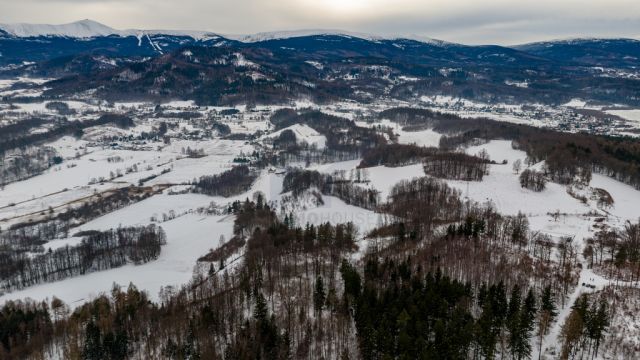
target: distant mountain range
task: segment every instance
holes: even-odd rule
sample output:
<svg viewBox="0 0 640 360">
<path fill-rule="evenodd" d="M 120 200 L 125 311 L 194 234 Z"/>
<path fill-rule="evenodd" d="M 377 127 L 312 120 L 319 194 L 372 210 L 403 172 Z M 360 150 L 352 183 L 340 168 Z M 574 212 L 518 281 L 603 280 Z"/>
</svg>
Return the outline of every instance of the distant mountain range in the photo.
<svg viewBox="0 0 640 360">
<path fill-rule="evenodd" d="M 137 30 L 133 29 L 125 30 L 118 30 L 95 21 L 89 19 L 61 25 L 37 24 L 20 23 L 14 24 L 0 24 L 0 30 L 6 34 L 15 37 L 27 38 L 30 37 L 50 37 L 91 38 L 109 36 L 117 36 L 126 37 L 130 36 L 141 37 L 147 35 L 155 35 L 159 34 L 168 35 L 189 37 L 200 40 L 218 36 L 210 32 L 200 31 L 184 31 L 162 30 Z"/>
<path fill-rule="evenodd" d="M 569 62 L 586 65 L 595 66 L 640 68 L 640 41 L 633 39 L 608 39 L 587 38 L 583 39 L 578 39 L 562 40 L 550 42 L 540 42 L 522 45 L 513 47 L 516 49 L 561 62 Z"/>
<path fill-rule="evenodd" d="M 192 99 L 204 104 L 228 104 L 244 102 L 280 102 L 299 97 L 320 101 L 338 98 L 351 98 L 361 101 L 383 96 L 409 100 L 425 95 L 443 94 L 482 101 L 562 103 L 576 97 L 611 103 L 640 105 L 640 41 L 631 39 L 581 39 L 536 43 L 510 47 L 494 45 L 472 46 L 413 36 L 380 36 L 331 30 L 310 30 L 242 35 L 221 35 L 209 32 L 149 30 L 117 30 L 90 20 L 64 25 L 34 25 L 24 24 L 0 25 L 0 76 L 47 76 L 61 79 L 47 84 L 45 96 L 56 97 L 88 90 L 99 97 L 112 100 L 133 99 Z"/>
<path fill-rule="evenodd" d="M 534 43 L 510 47 L 496 46 L 467 46 L 419 36 L 383 36 L 334 30 L 308 30 L 261 33 L 252 35 L 224 35 L 203 31 L 143 30 L 118 30 L 91 20 L 83 20 L 74 23 L 59 25 L 33 24 L 0 24 L 0 65 L 49 60 L 59 57 L 87 53 L 120 57 L 143 56 L 157 56 L 187 45 L 220 46 L 228 44 L 237 46 L 241 44 L 256 46 L 267 44 L 294 45 L 300 46 L 305 38 L 324 36 L 333 36 L 363 40 L 375 45 L 395 44 L 399 49 L 409 44 L 414 44 L 405 48 L 415 52 L 417 43 L 435 47 L 466 48 L 465 52 L 474 53 L 484 53 L 491 48 L 498 54 L 514 54 L 513 50 L 530 54 L 540 58 L 575 65 L 625 67 L 637 67 L 640 57 L 640 41 L 633 39 L 579 39 Z"/>
</svg>

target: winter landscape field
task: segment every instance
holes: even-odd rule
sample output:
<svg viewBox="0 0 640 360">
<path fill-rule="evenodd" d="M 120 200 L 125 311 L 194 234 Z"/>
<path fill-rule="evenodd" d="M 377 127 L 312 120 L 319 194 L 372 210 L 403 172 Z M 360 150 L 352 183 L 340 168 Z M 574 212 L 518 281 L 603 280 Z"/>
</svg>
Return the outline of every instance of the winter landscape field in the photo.
<svg viewBox="0 0 640 360">
<path fill-rule="evenodd" d="M 640 359 L 640 41 L 629 38 L 589 38 L 499 46 L 464 45 L 416 36 L 386 36 L 334 30 L 285 31 L 252 35 L 223 35 L 207 31 L 117 30 L 89 19 L 64 25 L 0 24 L 0 359 Z"/>
</svg>

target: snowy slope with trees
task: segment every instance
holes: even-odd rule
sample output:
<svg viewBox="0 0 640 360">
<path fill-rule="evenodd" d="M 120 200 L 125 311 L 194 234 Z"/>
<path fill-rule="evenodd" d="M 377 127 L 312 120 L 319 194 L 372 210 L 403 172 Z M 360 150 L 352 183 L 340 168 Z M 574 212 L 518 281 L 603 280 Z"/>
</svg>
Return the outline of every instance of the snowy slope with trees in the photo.
<svg viewBox="0 0 640 360">
<path fill-rule="evenodd" d="M 336 52 L 311 60 L 300 54 L 293 81 L 271 54 L 289 58 L 291 50 L 279 48 L 280 41 L 304 38 L 322 48 L 327 37 L 360 44 L 364 55 L 375 45 L 394 53 L 408 44 L 446 51 L 450 45 L 428 41 L 420 43 L 342 32 L 310 31 L 238 37 L 242 42 L 262 42 L 265 49 L 196 46 L 189 42 L 177 52 L 127 65 L 110 64 L 106 84 L 87 80 L 80 92 L 72 81 L 73 96 L 63 92 L 47 99 L 49 87 L 69 80 L 17 79 L 0 82 L 0 169 L 0 303 L 4 320 L 0 321 L 0 357 L 21 358 L 277 358 L 541 358 L 629 359 L 637 357 L 640 323 L 635 316 L 640 275 L 640 149 L 634 137 L 601 136 L 602 124 L 612 124 L 632 135 L 635 129 L 616 116 L 631 115 L 577 100 L 557 107 L 483 102 L 446 94 L 413 94 L 430 81 L 381 65 L 335 60 Z M 0 26 L 9 36 L 86 38 L 111 36 L 146 42 L 162 53 L 164 43 L 150 32 L 120 31 L 88 21 L 60 26 Z M 97 97 L 96 89 L 117 84 L 123 92 L 136 83 L 153 98 Z M 461 68 L 445 67 L 431 69 L 443 82 L 468 76 Z M 536 88 L 525 79 L 506 79 L 499 83 L 523 92 Z M 172 33 L 199 41 L 216 36 L 208 33 Z M 198 92 L 172 93 L 174 82 Z M 325 98 L 310 90 L 323 86 Z M 282 88 L 302 96 L 289 99 Z M 104 65 L 115 59 L 91 58 Z M 200 97 L 221 95 L 225 102 Z M 362 98 L 342 99 L 352 91 Z"/>
</svg>

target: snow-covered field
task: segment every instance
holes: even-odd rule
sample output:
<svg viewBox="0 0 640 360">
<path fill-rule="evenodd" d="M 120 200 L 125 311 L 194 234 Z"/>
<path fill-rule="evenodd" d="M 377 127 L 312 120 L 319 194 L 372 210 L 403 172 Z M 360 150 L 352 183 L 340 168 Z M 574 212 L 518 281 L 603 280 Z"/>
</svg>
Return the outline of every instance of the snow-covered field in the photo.
<svg viewBox="0 0 640 360">
<path fill-rule="evenodd" d="M 422 164 L 416 164 L 412 165 L 392 168 L 393 167 L 382 166 L 372 167 L 365 170 L 363 175 L 365 179 L 369 178 L 369 183 L 365 183 L 359 184 L 360 186 L 373 188 L 379 191 L 381 200 L 386 201 L 394 185 L 403 180 L 409 180 L 425 176 Z"/>
<path fill-rule="evenodd" d="M 640 123 L 640 109 L 627 109 L 623 110 L 607 110 L 604 112 L 621 117 L 629 121 L 636 123 Z"/>
<path fill-rule="evenodd" d="M 288 131 L 292 131 L 296 138 L 297 143 L 300 144 L 305 143 L 311 146 L 314 146 L 318 149 L 324 149 L 326 144 L 326 137 L 317 132 L 316 130 L 306 125 L 296 124 L 264 136 L 262 139 L 275 139 L 280 136 L 283 132 Z"/>
<path fill-rule="evenodd" d="M 20 182 L 9 184 L 0 191 L 0 228 L 5 228 L 53 210 L 61 212 L 98 194 L 120 188 L 140 185 L 141 180 L 149 179 L 143 185 L 165 190 L 146 199 L 91 220 L 72 229 L 68 237 L 49 241 L 44 246 L 45 250 L 77 245 L 81 241 L 76 232 L 153 224 L 163 227 L 168 240 L 157 260 L 138 266 L 131 265 L 31 287 L 0 296 L 0 304 L 8 300 L 28 297 L 38 300 L 49 299 L 55 295 L 73 307 L 111 289 L 114 283 L 124 287 L 131 283 L 148 292 L 153 300 L 158 300 L 161 287 L 184 285 L 202 269 L 196 260 L 221 244 L 220 236 L 227 240 L 232 237 L 234 217 L 225 215 L 203 215 L 202 209 L 225 209 L 231 202 L 251 199 L 259 191 L 281 216 L 293 213 L 297 225 L 353 222 L 358 228 L 358 251 L 351 255 L 356 259 L 360 258 L 370 244 L 364 235 L 384 223 L 384 216 L 375 212 L 350 205 L 335 197 L 322 195 L 322 203 L 302 199 L 292 204 L 290 194 L 283 194 L 283 169 L 264 169 L 248 191 L 228 198 L 183 192 L 193 180 L 205 175 L 220 174 L 238 164 L 234 160 L 251 158 L 253 153 L 270 149 L 271 142 L 285 130 L 292 130 L 298 143 L 306 143 L 320 149 L 326 148 L 327 137 L 307 125 L 297 124 L 276 132 L 268 119 L 271 113 L 280 107 L 236 107 L 237 113 L 226 108 L 199 107 L 190 101 L 175 101 L 161 105 L 163 118 L 145 118 L 156 106 L 145 103 L 120 103 L 111 108 L 145 115 L 135 119 L 135 126 L 129 129 L 101 126 L 86 130 L 81 140 L 67 136 L 48 143 L 65 160 L 40 174 Z M 512 148 L 510 141 L 495 140 L 484 144 L 463 149 L 471 155 L 484 151 L 497 163 L 490 165 L 489 174 L 480 182 L 446 181 L 466 198 L 481 203 L 491 203 L 503 215 L 526 214 L 532 231 L 549 235 L 556 241 L 562 237 L 572 237 L 579 254 L 594 232 L 595 218 L 603 218 L 610 227 L 621 227 L 628 221 L 637 221 L 640 217 L 640 191 L 603 175 L 594 174 L 589 185 L 578 191 L 589 196 L 594 188 L 606 189 L 614 199 L 613 207 L 601 209 L 591 197 L 584 203 L 568 194 L 566 186 L 548 182 L 545 191 L 537 192 L 522 188 L 512 165 L 519 159 L 524 170 L 526 153 Z M 309 169 L 328 174 L 339 172 L 355 179 L 357 173 L 363 181 L 356 185 L 377 190 L 381 201 L 386 201 L 394 185 L 401 181 L 425 176 L 422 164 L 394 167 L 379 166 L 357 170 L 360 159 L 346 161 L 311 165 Z M 372 122 L 365 114 L 384 109 L 382 105 L 365 106 L 346 102 L 323 107 L 307 102 L 293 104 L 298 108 L 321 109 L 327 113 L 352 119 L 360 126 L 391 129 L 400 144 L 437 147 L 442 135 L 430 129 L 407 131 L 397 124 L 387 120 Z M 422 100 L 437 108 L 463 115 L 482 113 L 482 105 L 452 98 L 436 97 Z M 595 284 L 595 290 L 579 286 L 571 290 L 567 304 L 571 304 L 581 293 L 602 290 L 610 282 L 583 266 L 579 281 Z M 226 140 L 208 128 L 210 135 L 202 136 L 203 122 L 213 116 L 230 128 L 232 135 L 245 134 L 247 140 Z M 104 106 L 80 102 L 66 102 L 79 113 L 72 118 L 80 120 L 96 117 L 91 112 Z M 495 109 L 493 116 L 517 122 L 521 121 L 522 108 L 504 105 Z M 172 140 L 166 143 L 160 138 L 139 140 L 143 134 L 153 132 L 159 120 L 170 124 L 167 134 Z M 569 311 L 568 306 L 560 311 L 560 318 L 545 342 L 545 347 L 552 346 Z M 18 109 L 0 111 L 36 112 L 51 113 L 45 103 L 19 104 Z M 200 112 L 203 118 L 192 121 L 170 117 L 181 111 Z M 627 113 L 614 113 L 629 120 L 640 121 L 634 110 L 610 110 Z M 586 105 L 576 100 L 565 107 L 580 107 Z M 13 84 L 0 82 L 0 91 Z M 531 165 L 539 170 L 545 163 Z M 116 140 L 103 141 L 105 136 Z M 242 250 L 233 256 L 242 256 Z"/>
<path fill-rule="evenodd" d="M 432 147 L 438 147 L 442 134 L 436 132 L 432 129 L 428 129 L 416 131 L 407 131 L 403 130 L 403 127 L 396 123 L 386 120 L 374 123 L 356 122 L 359 126 L 368 127 L 375 127 L 380 126 L 392 129 L 394 133 L 398 136 L 398 143 L 403 144 L 414 144 L 419 146 Z"/>
<path fill-rule="evenodd" d="M 104 230 L 120 227 L 143 225 L 155 223 L 165 230 L 167 237 L 167 245 L 163 246 L 160 257 L 156 260 L 139 266 L 129 265 L 119 268 L 93 273 L 56 282 L 43 284 L 6 294 L 0 297 L 0 303 L 8 300 L 28 297 L 38 300 L 50 299 L 53 294 L 74 307 L 101 293 L 110 291 L 114 282 L 125 287 L 131 282 L 141 289 L 148 291 L 152 298 L 157 300 L 159 291 L 162 286 L 180 286 L 192 278 L 197 259 L 219 245 L 220 235 L 227 240 L 232 238 L 234 216 L 208 216 L 197 214 L 197 208 L 205 208 L 214 203 L 224 208 L 227 203 L 252 197 L 253 193 L 259 191 L 266 195 L 269 200 L 279 200 L 282 189 L 282 177 L 264 172 L 248 192 L 231 198 L 213 197 L 196 194 L 171 195 L 163 194 L 155 196 L 103 216 L 78 227 L 73 231 Z M 55 240 L 44 245 L 53 249 L 78 242 L 78 238 L 71 237 L 67 239 Z M 320 212 L 321 216 L 315 217 L 308 213 L 308 220 L 317 219 L 318 223 L 339 219 L 326 216 L 332 207 L 325 207 L 324 213 Z M 353 211 L 349 206 L 344 205 L 343 217 L 347 218 Z M 173 219 L 162 221 L 164 215 L 169 215 L 172 211 L 175 215 Z"/>
<path fill-rule="evenodd" d="M 241 141 L 221 140 L 193 141 L 182 140 L 160 149 L 129 150 L 106 147 L 88 147 L 81 141 L 76 146 L 71 138 L 66 137 L 51 144 L 61 155 L 68 159 L 60 165 L 55 166 L 40 175 L 18 182 L 6 186 L 0 198 L 0 226 L 12 223 L 14 217 L 54 208 L 95 193 L 131 185 L 137 185 L 139 181 L 152 175 L 161 175 L 150 181 L 145 185 L 172 184 L 188 183 L 201 176 L 218 174 L 230 169 L 233 165 L 233 159 L 242 154 L 252 153 L 253 147 Z M 204 150 L 205 157 L 187 158 L 181 151 L 187 148 Z M 172 170 L 162 175 L 163 170 Z M 75 159 L 76 154 L 84 154 Z"/>
<path fill-rule="evenodd" d="M 189 214 L 161 224 L 167 235 L 167 245 L 163 246 L 160 257 L 156 260 L 139 266 L 129 265 L 114 269 L 92 273 L 79 277 L 75 277 L 56 282 L 37 285 L 23 290 L 6 294 L 0 298 L 0 303 L 12 299 L 31 298 L 37 300 L 51 299 L 54 295 L 73 307 L 77 306 L 103 293 L 108 293 L 115 283 L 121 286 L 128 286 L 131 282 L 140 289 L 147 290 L 151 298 L 158 301 L 160 287 L 173 286 L 178 287 L 191 279 L 197 259 L 219 244 L 219 238 L 221 234 L 227 239 L 231 238 L 234 218 L 229 216 L 204 216 Z M 125 219 L 132 214 L 129 209 L 125 209 L 122 213 L 114 215 Z"/>
<path fill-rule="evenodd" d="M 565 187 L 554 183 L 548 183 L 546 189 L 540 193 L 521 187 L 518 178 L 518 174 L 514 173 L 512 164 L 519 159 L 524 165 L 526 156 L 525 152 L 512 149 L 510 141 L 496 140 L 483 145 L 470 147 L 465 152 L 474 155 L 485 149 L 491 158 L 498 163 L 490 166 L 490 174 L 480 182 L 448 181 L 448 183 L 462 191 L 463 195 L 482 203 L 490 201 L 494 204 L 499 212 L 508 215 L 514 215 L 520 212 L 530 215 L 539 215 L 558 210 L 563 213 L 578 214 L 588 211 L 587 207 L 567 194 Z M 504 165 L 500 164 L 503 160 L 508 162 Z"/>
</svg>

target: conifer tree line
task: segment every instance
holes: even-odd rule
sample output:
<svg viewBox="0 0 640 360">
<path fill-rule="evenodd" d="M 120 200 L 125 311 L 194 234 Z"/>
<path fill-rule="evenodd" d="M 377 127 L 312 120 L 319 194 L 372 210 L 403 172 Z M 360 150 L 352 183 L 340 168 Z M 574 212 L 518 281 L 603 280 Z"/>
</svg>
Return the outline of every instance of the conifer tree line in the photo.
<svg viewBox="0 0 640 360">
<path fill-rule="evenodd" d="M 423 147 L 415 145 L 398 144 L 392 143 L 390 144 L 385 144 L 369 149 L 363 153 L 362 159 L 359 165 L 360 168 L 373 167 L 383 165 L 390 167 L 397 167 L 404 166 L 421 162 L 425 158 L 436 155 L 439 151 L 439 149 L 434 147 Z"/>
<path fill-rule="evenodd" d="M 590 299 L 587 295 L 583 295 L 576 300 L 566 321 L 563 325 L 561 330 L 562 348 L 561 357 L 566 359 L 577 358 L 593 358 L 598 355 L 601 344 L 609 326 L 609 321 L 608 304 L 603 298 L 598 301 L 597 299 Z"/>
<path fill-rule="evenodd" d="M 484 159 L 474 156 L 461 153 L 440 153 L 435 155 L 427 157 L 424 161 L 424 169 L 426 174 L 434 176 L 438 178 L 469 181 L 482 181 L 483 177 L 489 174 L 488 159 Z"/>
<path fill-rule="evenodd" d="M 411 257 L 396 263 L 393 259 L 370 258 L 364 266 L 364 280 L 349 263 L 342 263 L 341 272 L 345 286 L 344 303 L 352 309 L 358 335 L 358 343 L 362 358 L 367 359 L 397 358 L 402 359 L 482 359 L 504 358 L 525 359 L 531 356 L 535 330 L 539 327 L 540 319 L 545 313 L 547 321 L 552 321 L 557 314 L 549 286 L 538 295 L 530 289 L 525 292 L 516 284 L 509 290 L 502 282 L 491 285 L 483 283 L 476 287 L 450 278 L 439 270 L 425 273 L 421 267 L 413 265 Z"/>
<path fill-rule="evenodd" d="M 0 254 L 0 283 L 3 291 L 17 290 L 45 282 L 58 281 L 69 277 L 81 275 L 91 272 L 104 270 L 119 267 L 128 263 L 141 264 L 154 260 L 159 256 L 162 245 L 166 244 L 166 238 L 163 229 L 154 225 L 143 227 L 136 227 L 120 228 L 102 232 L 91 232 L 84 236 L 80 244 L 73 246 L 67 246 L 35 256 L 17 252 L 4 252 Z"/>
<path fill-rule="evenodd" d="M 360 159 L 361 155 L 361 151 L 353 151 L 337 150 L 326 148 L 322 149 L 306 148 L 298 147 L 294 149 L 290 148 L 279 152 L 276 156 L 261 158 L 262 164 L 279 166 L 285 168 L 292 163 L 302 163 L 308 165 L 315 163 L 317 164 L 355 160 Z"/>
</svg>

